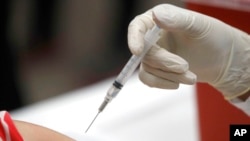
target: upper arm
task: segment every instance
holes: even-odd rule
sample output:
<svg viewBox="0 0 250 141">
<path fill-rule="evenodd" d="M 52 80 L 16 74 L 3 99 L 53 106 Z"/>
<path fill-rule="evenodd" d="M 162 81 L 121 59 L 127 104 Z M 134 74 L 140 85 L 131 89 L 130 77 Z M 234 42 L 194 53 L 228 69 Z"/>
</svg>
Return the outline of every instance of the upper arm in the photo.
<svg viewBox="0 0 250 141">
<path fill-rule="evenodd" d="M 52 130 L 45 127 L 44 127 L 30 123 L 25 122 L 21 121 L 14 121 L 14 123 L 25 141 L 56 141 L 54 140 L 63 141 L 74 141 L 73 139 L 62 134 L 58 132 Z"/>
</svg>

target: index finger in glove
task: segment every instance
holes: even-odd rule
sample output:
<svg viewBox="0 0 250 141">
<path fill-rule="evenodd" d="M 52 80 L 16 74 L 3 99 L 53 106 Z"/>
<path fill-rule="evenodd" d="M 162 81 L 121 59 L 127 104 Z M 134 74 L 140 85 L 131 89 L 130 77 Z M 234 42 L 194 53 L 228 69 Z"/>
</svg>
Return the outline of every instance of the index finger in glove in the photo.
<svg viewBox="0 0 250 141">
<path fill-rule="evenodd" d="M 144 47 L 144 37 L 147 31 L 153 27 L 154 23 L 154 22 L 152 19 L 152 11 L 150 10 L 142 14 L 135 17 L 130 23 L 128 27 L 128 32 L 127 36 L 128 40 L 128 44 L 129 48 L 132 53 L 133 54 L 138 55 L 143 51 Z"/>
<path fill-rule="evenodd" d="M 146 64 L 154 68 L 164 70 L 162 71 L 166 71 L 178 73 L 183 73 L 187 71 L 188 71 L 189 67 L 188 62 L 182 58 L 170 52 L 165 49 L 158 46 L 159 45 L 153 45 L 155 46 L 151 48 L 144 57 L 142 61 Z"/>
</svg>

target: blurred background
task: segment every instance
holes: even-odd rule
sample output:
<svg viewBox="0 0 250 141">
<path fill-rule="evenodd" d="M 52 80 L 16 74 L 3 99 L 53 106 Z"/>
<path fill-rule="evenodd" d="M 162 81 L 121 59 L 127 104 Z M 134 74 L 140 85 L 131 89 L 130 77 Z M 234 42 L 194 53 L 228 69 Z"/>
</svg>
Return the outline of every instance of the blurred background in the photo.
<svg viewBox="0 0 250 141">
<path fill-rule="evenodd" d="M 104 0 L 52 0 L 48 1 L 36 0 L 4 0 L 1 5 L 3 10 L 3 26 L 1 31 L 4 37 L 1 43 L 2 49 L 1 59 L 2 77 L 0 105 L 0 110 L 11 110 L 37 102 L 70 91 L 90 85 L 101 80 L 115 75 L 119 72 L 131 55 L 127 46 L 127 28 L 129 23 L 135 16 L 160 3 L 170 3 L 182 7 L 184 1 L 172 0 Z"/>
</svg>

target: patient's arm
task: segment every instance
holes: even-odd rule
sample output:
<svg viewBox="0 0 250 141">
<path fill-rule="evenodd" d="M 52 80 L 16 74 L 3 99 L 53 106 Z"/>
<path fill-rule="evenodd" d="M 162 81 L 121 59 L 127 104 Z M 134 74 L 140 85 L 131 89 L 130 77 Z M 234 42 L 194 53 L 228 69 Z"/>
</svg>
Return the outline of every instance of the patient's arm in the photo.
<svg viewBox="0 0 250 141">
<path fill-rule="evenodd" d="M 14 125 L 15 123 L 16 127 L 21 135 L 23 137 L 24 141 L 73 141 L 75 140 L 67 136 L 53 130 L 41 126 L 26 122 L 14 120 Z"/>
</svg>

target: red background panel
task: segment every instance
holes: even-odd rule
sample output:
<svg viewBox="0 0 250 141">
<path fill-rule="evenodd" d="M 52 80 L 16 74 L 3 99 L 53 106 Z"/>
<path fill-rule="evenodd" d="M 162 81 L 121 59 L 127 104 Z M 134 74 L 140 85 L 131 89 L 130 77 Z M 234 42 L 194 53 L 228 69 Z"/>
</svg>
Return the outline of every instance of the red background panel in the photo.
<svg viewBox="0 0 250 141">
<path fill-rule="evenodd" d="M 200 141 L 229 141 L 229 124 L 250 124 L 250 117 L 249 117 L 241 111 L 236 108 L 230 104 L 226 101 L 224 99 L 220 93 L 216 90 L 207 84 L 199 83 L 197 86 L 197 95 L 198 111 L 199 121 Z M 192 3 L 186 3 L 186 8 L 203 13 L 219 19 L 225 22 L 246 32 L 250 33 L 250 12 L 242 11 L 238 10 L 234 10 L 226 8 L 203 5 Z"/>
</svg>

